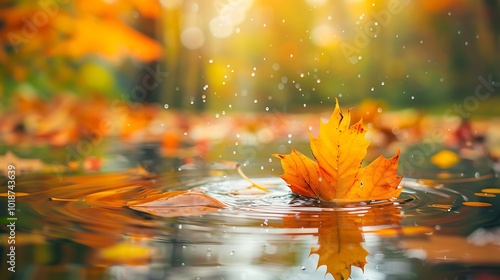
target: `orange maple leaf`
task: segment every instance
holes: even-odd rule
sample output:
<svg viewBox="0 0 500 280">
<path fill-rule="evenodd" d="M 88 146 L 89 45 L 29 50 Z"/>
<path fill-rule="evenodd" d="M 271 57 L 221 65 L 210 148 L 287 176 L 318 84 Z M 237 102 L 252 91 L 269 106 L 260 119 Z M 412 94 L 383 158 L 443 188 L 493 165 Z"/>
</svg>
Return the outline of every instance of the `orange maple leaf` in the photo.
<svg viewBox="0 0 500 280">
<path fill-rule="evenodd" d="M 362 125 L 362 120 L 350 126 L 350 113 L 343 114 L 336 99 L 336 106 L 328 122 L 320 124 L 319 137 L 310 136 L 310 145 L 316 162 L 292 148 L 292 152 L 287 155 L 277 154 L 273 156 L 280 158 L 284 173 L 281 177 L 289 186 L 294 193 L 308 197 L 312 197 L 327 201 L 357 201 L 391 199 L 398 198 L 403 188 L 399 185 L 403 177 L 397 174 L 399 151 L 392 157 L 387 159 L 383 155 L 377 158 L 367 166 L 362 168 L 362 163 L 365 156 L 370 142 L 364 138 L 366 131 Z"/>
</svg>

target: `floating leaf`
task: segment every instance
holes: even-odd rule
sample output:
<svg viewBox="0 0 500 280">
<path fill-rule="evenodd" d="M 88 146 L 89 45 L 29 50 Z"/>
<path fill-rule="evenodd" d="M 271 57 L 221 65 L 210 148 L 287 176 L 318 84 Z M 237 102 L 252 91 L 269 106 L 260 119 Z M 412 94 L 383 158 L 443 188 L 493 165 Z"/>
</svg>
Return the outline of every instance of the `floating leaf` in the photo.
<svg viewBox="0 0 500 280">
<path fill-rule="evenodd" d="M 443 150 L 439 152 L 432 156 L 431 161 L 432 163 L 442 169 L 446 169 L 451 167 L 457 164 L 460 160 L 459 161 L 459 157 L 455 152 L 448 150 Z"/>
<path fill-rule="evenodd" d="M 225 204 L 213 198 L 198 191 L 194 191 L 172 191 L 149 196 L 142 199 L 128 202 L 128 207 L 135 210 L 148 213 L 153 215 L 165 217 L 190 216 L 197 215 L 201 215 L 206 213 L 218 211 L 218 209 L 226 207 Z"/>
<path fill-rule="evenodd" d="M 398 197 L 402 190 L 400 184 L 402 177 L 397 175 L 399 151 L 391 158 L 379 157 L 366 167 L 361 168 L 363 159 L 366 155 L 369 141 L 365 139 L 365 132 L 361 120 L 350 127 L 350 116 L 349 111 L 345 116 L 340 108 L 337 100 L 335 108 L 328 123 L 321 123 L 318 137 L 310 136 L 312 152 L 315 158 L 316 162 L 294 149 L 287 155 L 276 154 L 276 157 L 280 158 L 284 173 L 282 177 L 294 193 L 308 197 L 312 197 L 327 201 L 357 201 L 387 199 L 393 199 Z"/>
</svg>

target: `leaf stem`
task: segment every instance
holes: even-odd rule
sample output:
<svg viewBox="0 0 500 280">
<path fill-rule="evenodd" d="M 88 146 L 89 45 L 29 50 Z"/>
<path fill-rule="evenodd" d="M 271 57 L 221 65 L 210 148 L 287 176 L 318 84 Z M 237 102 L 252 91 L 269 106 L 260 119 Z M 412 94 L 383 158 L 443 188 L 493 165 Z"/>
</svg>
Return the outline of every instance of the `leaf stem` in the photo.
<svg viewBox="0 0 500 280">
<path fill-rule="evenodd" d="M 255 187 L 265 192 L 269 192 L 270 191 L 266 188 L 258 184 L 246 176 L 241 169 L 241 168 L 240 164 L 237 164 L 236 169 L 240 176 L 244 179 L 250 183 Z"/>
</svg>

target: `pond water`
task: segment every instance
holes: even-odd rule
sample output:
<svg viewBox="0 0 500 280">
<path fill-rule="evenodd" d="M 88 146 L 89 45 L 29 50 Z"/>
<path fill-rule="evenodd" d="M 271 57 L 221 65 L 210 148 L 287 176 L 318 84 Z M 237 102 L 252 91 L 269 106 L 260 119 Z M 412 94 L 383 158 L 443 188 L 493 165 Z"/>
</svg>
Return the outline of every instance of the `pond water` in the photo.
<svg viewBox="0 0 500 280">
<path fill-rule="evenodd" d="M 460 173 L 443 175 L 436 171 L 432 176 L 417 178 L 406 176 L 402 182 L 403 192 L 396 201 L 379 201 L 348 203 L 326 203 L 293 195 L 279 176 L 266 172 L 252 171 L 250 178 L 271 191 L 265 193 L 252 188 L 250 183 L 229 170 L 181 170 L 162 172 L 154 175 L 131 171 L 68 175 L 60 178 L 50 174 L 36 174 L 21 176 L 16 179 L 15 273 L 9 273 L 6 258 L 11 248 L 6 246 L 10 230 L 3 231 L 1 274 L 14 279 L 325 279 L 348 277 L 355 279 L 496 279 L 500 273 L 500 183 L 493 170 L 478 175 L 469 168 Z M 172 206 L 167 203 L 143 208 L 130 206 L 130 202 L 174 190 L 191 190 L 204 193 L 220 202 L 215 204 L 203 200 Z M 7 205 L 7 197 L 1 197 L 1 205 Z M 2 217 L 7 217 L 6 207 L 2 207 Z"/>
</svg>

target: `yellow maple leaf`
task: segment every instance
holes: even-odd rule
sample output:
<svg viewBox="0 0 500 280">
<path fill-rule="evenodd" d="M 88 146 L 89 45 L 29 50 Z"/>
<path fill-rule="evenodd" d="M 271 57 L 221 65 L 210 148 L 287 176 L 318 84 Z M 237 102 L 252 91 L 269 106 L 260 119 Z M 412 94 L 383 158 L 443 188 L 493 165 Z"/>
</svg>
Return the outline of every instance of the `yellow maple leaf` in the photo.
<svg viewBox="0 0 500 280">
<path fill-rule="evenodd" d="M 294 149 L 287 155 L 277 154 L 273 156 L 280 158 L 284 173 L 281 177 L 285 180 L 293 192 L 300 195 L 317 198 L 326 201 L 341 201 L 346 200 L 355 201 L 389 199 L 398 198 L 403 188 L 399 185 L 403 177 L 397 174 L 399 151 L 391 158 L 379 157 L 367 166 L 362 168 L 362 163 L 365 156 L 370 142 L 364 138 L 366 131 L 362 125 L 362 120 L 350 126 L 350 113 L 343 114 L 336 99 L 336 106 L 328 122 L 320 124 L 320 130 L 318 138 L 310 135 L 310 145 L 316 162 Z"/>
</svg>

